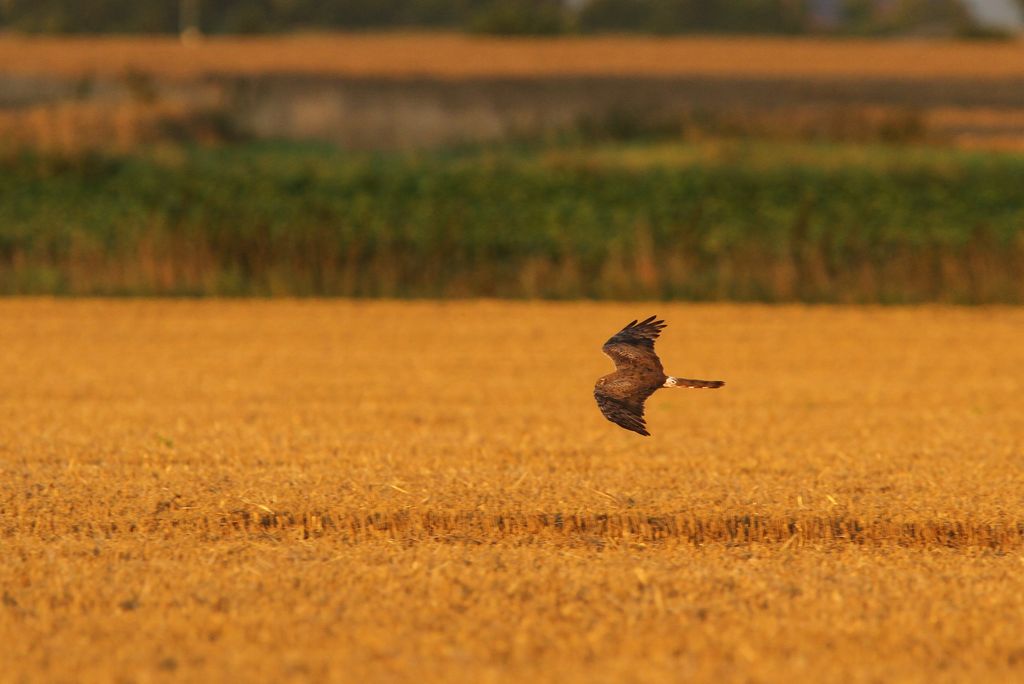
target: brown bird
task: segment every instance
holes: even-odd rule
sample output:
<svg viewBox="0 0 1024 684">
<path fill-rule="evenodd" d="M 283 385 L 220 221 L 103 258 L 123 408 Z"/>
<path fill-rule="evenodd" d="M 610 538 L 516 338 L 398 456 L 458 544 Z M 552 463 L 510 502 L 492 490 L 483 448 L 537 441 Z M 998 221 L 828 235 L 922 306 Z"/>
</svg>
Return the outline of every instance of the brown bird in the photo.
<svg viewBox="0 0 1024 684">
<path fill-rule="evenodd" d="M 603 345 L 602 351 L 612 359 L 616 367 L 616 371 L 597 380 L 594 390 L 594 396 L 601 411 L 608 420 L 626 429 L 649 437 L 644 418 L 644 401 L 658 389 L 664 387 L 717 388 L 724 386 L 724 381 L 697 380 L 667 376 L 654 349 L 654 341 L 666 326 L 665 322 L 652 316 L 640 322 L 632 321 Z"/>
</svg>

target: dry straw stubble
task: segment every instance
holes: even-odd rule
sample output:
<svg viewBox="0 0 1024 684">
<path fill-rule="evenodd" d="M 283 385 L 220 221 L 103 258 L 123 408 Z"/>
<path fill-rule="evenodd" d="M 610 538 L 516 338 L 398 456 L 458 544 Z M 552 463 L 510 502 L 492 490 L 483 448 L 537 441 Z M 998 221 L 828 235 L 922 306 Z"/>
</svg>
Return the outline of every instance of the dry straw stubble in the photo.
<svg viewBox="0 0 1024 684">
<path fill-rule="evenodd" d="M 1020 312 L 1014 309 L 910 309 L 493 303 L 195 302 L 9 300 L 0 305 L 0 411 L 0 508 L 3 668 L 17 679 L 150 679 L 170 672 L 191 678 L 348 678 L 593 681 L 815 677 L 835 680 L 1012 674 L 1022 666 L 1020 413 Z M 729 380 L 721 393 L 658 392 L 649 403 L 650 440 L 640 439 L 605 422 L 591 403 L 590 384 L 609 367 L 598 346 L 623 321 L 656 312 L 671 323 L 658 347 L 669 371 Z"/>
</svg>

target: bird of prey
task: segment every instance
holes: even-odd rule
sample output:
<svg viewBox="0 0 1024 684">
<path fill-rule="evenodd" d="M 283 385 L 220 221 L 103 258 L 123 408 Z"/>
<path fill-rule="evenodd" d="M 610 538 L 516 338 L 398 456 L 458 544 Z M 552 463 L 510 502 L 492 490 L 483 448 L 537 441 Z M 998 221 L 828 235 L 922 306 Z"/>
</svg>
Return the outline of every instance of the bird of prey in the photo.
<svg viewBox="0 0 1024 684">
<path fill-rule="evenodd" d="M 666 324 L 652 316 L 638 323 L 635 319 L 603 344 L 602 351 L 612 359 L 616 368 L 615 372 L 598 379 L 594 389 L 594 395 L 599 408 L 608 420 L 626 429 L 649 437 L 644 418 L 644 401 L 658 389 L 664 387 L 717 388 L 724 386 L 724 381 L 697 380 L 667 376 L 654 349 L 654 342 Z"/>
</svg>

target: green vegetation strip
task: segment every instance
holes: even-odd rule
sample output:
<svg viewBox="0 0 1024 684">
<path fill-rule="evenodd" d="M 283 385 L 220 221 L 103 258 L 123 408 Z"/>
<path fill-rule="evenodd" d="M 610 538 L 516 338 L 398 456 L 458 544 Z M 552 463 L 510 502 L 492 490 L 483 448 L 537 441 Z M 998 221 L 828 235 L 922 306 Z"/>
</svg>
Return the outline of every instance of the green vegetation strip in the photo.
<svg viewBox="0 0 1024 684">
<path fill-rule="evenodd" d="M 68 158 L 11 155 L 0 160 L 0 292 L 7 294 L 132 295 L 267 295 L 389 297 L 681 298 L 702 300 L 1020 303 L 1024 294 L 1024 157 L 910 148 L 722 142 L 694 144 L 601 145 L 482 149 L 415 155 L 368 155 L 297 145 L 241 145 L 212 149 L 163 149 L 135 155 Z"/>
</svg>

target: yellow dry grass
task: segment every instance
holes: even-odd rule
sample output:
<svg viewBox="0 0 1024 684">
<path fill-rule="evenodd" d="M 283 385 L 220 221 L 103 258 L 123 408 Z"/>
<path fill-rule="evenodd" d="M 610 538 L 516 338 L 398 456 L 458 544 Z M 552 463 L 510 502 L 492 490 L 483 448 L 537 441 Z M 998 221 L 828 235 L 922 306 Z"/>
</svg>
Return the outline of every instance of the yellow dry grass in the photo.
<svg viewBox="0 0 1024 684">
<path fill-rule="evenodd" d="M 1012 680 L 1024 671 L 1024 415 L 1021 411 L 1024 311 L 1017 309 L 911 309 L 597 304 L 236 301 L 65 301 L 0 299 L 0 679 L 7 681 L 560 681 L 917 681 Z M 594 377 L 609 370 L 599 343 L 626 320 L 656 312 L 671 323 L 658 347 L 669 371 L 729 381 L 721 392 L 660 391 L 649 403 L 649 440 L 621 430 L 601 419 L 589 395 Z"/>
<path fill-rule="evenodd" d="M 182 102 L 167 101 L 147 104 L 135 102 L 110 102 L 106 103 L 63 101 L 56 103 L 0 111 L 0 149 L 30 149 L 61 154 L 74 154 L 93 149 L 109 152 L 128 152 L 169 137 L 165 129 L 174 123 L 185 124 L 195 117 L 195 109 Z M 191 127 L 198 142 L 212 142 L 196 125 Z"/>
<path fill-rule="evenodd" d="M 414 33 L 363 34 L 316 34 L 275 37 L 212 37 L 188 46 L 171 37 L 0 37 L 0 70 L 9 73 L 49 73 L 86 76 L 141 71 L 157 75 L 188 77 L 210 73 L 266 74 L 271 73 L 300 73 L 369 76 L 427 75 L 452 78 L 573 74 L 756 76 L 1002 78 L 1024 76 L 1024 49 L 1019 42 L 968 43 L 948 40 L 910 40 L 890 41 L 747 37 L 632 37 L 618 36 L 564 39 L 475 37 L 455 34 Z"/>
</svg>

